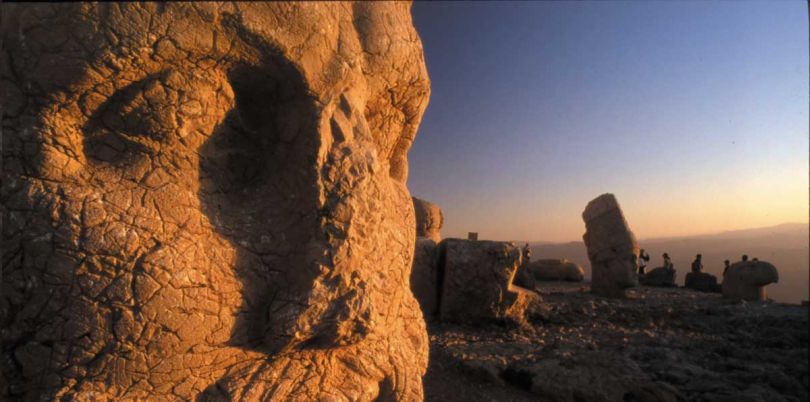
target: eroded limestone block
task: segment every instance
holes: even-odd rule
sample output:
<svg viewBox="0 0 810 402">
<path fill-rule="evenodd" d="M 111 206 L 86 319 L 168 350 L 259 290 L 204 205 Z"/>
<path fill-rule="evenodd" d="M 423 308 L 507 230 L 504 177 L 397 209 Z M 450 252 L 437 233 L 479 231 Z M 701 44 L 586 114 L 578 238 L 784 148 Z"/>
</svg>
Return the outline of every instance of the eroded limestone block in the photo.
<svg viewBox="0 0 810 402">
<path fill-rule="evenodd" d="M 415 211 L 416 221 L 416 233 L 417 237 L 423 237 L 431 239 L 438 244 L 441 240 L 441 236 L 440 231 L 443 224 L 443 215 L 441 209 L 437 204 L 414 197 L 412 197 Z"/>
<path fill-rule="evenodd" d="M 421 237 L 417 237 L 415 247 L 413 264 L 410 282 L 412 291 L 418 302 L 426 320 L 432 319 L 438 312 L 438 303 L 440 290 L 439 285 L 438 246 L 432 239 Z"/>
<path fill-rule="evenodd" d="M 624 297 L 626 289 L 637 285 L 637 259 L 639 252 L 639 247 L 614 195 L 606 193 L 589 202 L 582 215 L 586 225 L 586 232 L 583 237 L 592 269 L 592 292 L 599 295 L 611 297 Z"/>
<path fill-rule="evenodd" d="M 407 153 L 428 100 L 429 86 L 420 40 L 411 23 L 410 4 L 401 2 L 191 3 L 83 3 L 26 5 L 2 4 L 2 55 L 0 59 L 2 115 L 2 246 L 0 400 L 420 400 L 428 350 L 424 321 L 409 286 L 415 231 L 412 201 L 406 186 Z"/>
<path fill-rule="evenodd" d="M 440 243 L 439 256 L 443 276 L 439 315 L 442 321 L 469 323 L 475 323 L 493 320 L 508 320 L 518 322 L 524 322 L 527 316 L 533 314 L 541 301 L 539 293 L 513 285 L 514 276 L 521 263 L 521 249 L 511 242 L 483 241 L 474 241 L 458 239 L 445 239 Z"/>
<path fill-rule="evenodd" d="M 563 281 L 580 282 L 584 280 L 585 272 L 583 268 L 577 264 L 565 259 L 540 259 L 531 263 L 529 269 L 532 274 L 537 280 L 544 281 Z"/>
<path fill-rule="evenodd" d="M 703 292 L 720 292 L 721 288 L 717 281 L 717 276 L 703 272 L 691 272 L 686 275 L 684 287 Z"/>
<path fill-rule="evenodd" d="M 763 301 L 767 299 L 766 285 L 778 282 L 778 270 L 771 264 L 764 261 L 741 261 L 731 265 L 727 271 L 722 283 L 722 292 L 724 298 L 735 300 L 758 301 Z"/>
<path fill-rule="evenodd" d="M 647 272 L 639 278 L 640 283 L 646 286 L 667 287 L 676 287 L 676 271 L 674 268 L 664 267 L 658 267 Z"/>
</svg>

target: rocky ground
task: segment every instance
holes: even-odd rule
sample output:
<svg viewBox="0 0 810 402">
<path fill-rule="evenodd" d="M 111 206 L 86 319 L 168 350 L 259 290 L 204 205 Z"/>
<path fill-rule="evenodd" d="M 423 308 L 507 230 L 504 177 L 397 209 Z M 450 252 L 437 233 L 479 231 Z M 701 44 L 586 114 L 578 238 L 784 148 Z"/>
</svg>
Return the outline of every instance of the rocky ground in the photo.
<svg viewBox="0 0 810 402">
<path fill-rule="evenodd" d="M 538 286 L 548 306 L 548 317 L 521 328 L 500 325 L 468 326 L 435 323 L 429 326 L 431 345 L 430 366 L 424 380 L 427 401 L 731 401 L 807 401 L 809 397 L 808 363 L 809 311 L 807 307 L 775 303 L 727 302 L 718 294 L 699 293 L 691 290 L 641 287 L 633 290 L 630 298 L 625 300 L 608 299 L 590 295 L 586 284 L 546 282 Z"/>
</svg>

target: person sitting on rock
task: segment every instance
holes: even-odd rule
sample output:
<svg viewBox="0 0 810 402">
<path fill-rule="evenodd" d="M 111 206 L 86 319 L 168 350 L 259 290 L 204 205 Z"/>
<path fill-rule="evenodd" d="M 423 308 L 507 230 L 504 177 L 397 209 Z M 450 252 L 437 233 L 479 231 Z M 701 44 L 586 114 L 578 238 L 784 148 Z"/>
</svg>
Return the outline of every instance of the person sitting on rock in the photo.
<svg viewBox="0 0 810 402">
<path fill-rule="evenodd" d="M 702 256 L 701 254 L 697 254 L 695 259 L 692 264 L 692 272 L 696 273 L 700 273 L 701 272 L 703 268 L 702 261 Z"/>
<path fill-rule="evenodd" d="M 674 265 L 671 260 L 668 254 L 669 253 L 664 253 L 662 257 L 663 257 L 664 261 L 663 266 L 664 268 L 673 269 L 674 269 Z"/>
<path fill-rule="evenodd" d="M 724 265 L 723 276 L 725 276 L 730 266 L 730 260 L 726 259 L 724 262 Z"/>
<path fill-rule="evenodd" d="M 743 256 L 742 254 L 742 262 L 747 262 L 748 260 L 748 255 L 744 254 Z"/>
<path fill-rule="evenodd" d="M 645 249 L 640 249 L 639 258 L 639 272 L 638 270 L 639 275 L 644 275 L 645 273 L 645 269 L 650 259 L 650 258 L 649 254 L 645 253 Z"/>
</svg>

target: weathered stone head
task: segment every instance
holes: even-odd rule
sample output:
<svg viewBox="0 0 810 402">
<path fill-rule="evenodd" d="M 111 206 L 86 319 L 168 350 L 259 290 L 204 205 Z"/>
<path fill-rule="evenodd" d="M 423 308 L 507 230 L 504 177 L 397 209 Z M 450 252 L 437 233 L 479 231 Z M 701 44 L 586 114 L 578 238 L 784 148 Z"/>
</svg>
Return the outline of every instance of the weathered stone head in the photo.
<svg viewBox="0 0 810 402">
<path fill-rule="evenodd" d="M 0 316 L 2 351 L 0 399 L 151 400 L 171 399 L 308 400 L 420 400 L 421 378 L 427 363 L 427 340 L 421 313 L 407 285 L 415 235 L 412 201 L 406 187 L 407 153 L 427 103 L 429 87 L 420 41 L 412 26 L 408 3 L 153 3 L 2 6 L 3 241 Z"/>
<path fill-rule="evenodd" d="M 637 277 L 639 248 L 636 239 L 629 226 L 614 195 L 610 194 L 604 194 L 588 203 L 582 215 L 586 225 L 586 232 L 583 237 L 588 254 L 592 269 L 592 291 L 597 294 L 610 297 L 623 297 L 626 289 L 637 285 L 638 281 Z"/>
<path fill-rule="evenodd" d="M 766 285 L 778 282 L 778 272 L 775 266 L 765 261 L 742 261 L 731 265 L 723 278 L 722 291 L 724 298 L 736 300 L 759 301 L 763 301 L 767 299 Z"/>
<path fill-rule="evenodd" d="M 438 244 L 441 240 L 441 229 L 443 225 L 443 215 L 441 209 L 437 204 L 414 197 L 413 202 L 415 211 L 416 223 L 416 231 L 417 237 L 424 237 L 432 240 Z"/>
</svg>

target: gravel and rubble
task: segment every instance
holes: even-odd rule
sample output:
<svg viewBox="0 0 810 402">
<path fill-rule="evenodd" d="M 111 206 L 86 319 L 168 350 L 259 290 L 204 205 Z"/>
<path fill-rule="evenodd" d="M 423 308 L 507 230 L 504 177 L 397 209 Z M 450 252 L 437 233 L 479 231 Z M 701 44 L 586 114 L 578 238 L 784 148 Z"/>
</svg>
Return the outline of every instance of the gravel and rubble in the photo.
<svg viewBox="0 0 810 402">
<path fill-rule="evenodd" d="M 590 293 L 587 284 L 551 282 L 538 285 L 548 310 L 546 317 L 523 327 L 504 325 L 475 326 L 435 323 L 429 327 L 431 350 L 430 366 L 425 377 L 426 401 L 529 401 L 808 401 L 808 340 L 810 333 L 807 307 L 769 302 L 728 302 L 718 294 L 696 292 L 688 289 L 639 287 L 631 290 L 628 299 L 601 298 Z"/>
</svg>

